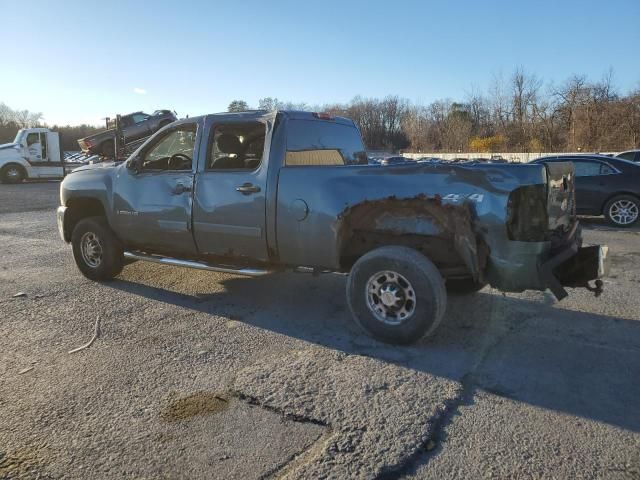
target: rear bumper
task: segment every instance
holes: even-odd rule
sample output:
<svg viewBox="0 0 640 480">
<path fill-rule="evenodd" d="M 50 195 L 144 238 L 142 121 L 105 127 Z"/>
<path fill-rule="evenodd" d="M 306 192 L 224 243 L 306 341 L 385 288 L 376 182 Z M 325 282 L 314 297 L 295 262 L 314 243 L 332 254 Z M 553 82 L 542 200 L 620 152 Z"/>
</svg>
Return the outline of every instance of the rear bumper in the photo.
<svg viewBox="0 0 640 480">
<path fill-rule="evenodd" d="M 65 215 L 68 207 L 63 206 L 59 206 L 56 213 L 58 230 L 61 238 L 67 243 L 71 241 L 70 237 L 70 233 L 65 231 Z"/>
<path fill-rule="evenodd" d="M 543 282 L 560 301 L 568 295 L 564 287 L 584 287 L 593 290 L 589 285 L 589 281 L 596 280 L 608 274 L 610 262 L 607 245 L 596 245 L 581 247 L 576 242 L 539 265 L 539 273 Z M 598 285 L 595 290 L 597 295 L 601 292 L 602 285 Z"/>
<path fill-rule="evenodd" d="M 601 282 L 597 282 L 596 288 L 590 287 L 588 282 L 607 276 L 609 267 L 608 247 L 598 245 L 582 246 L 580 226 L 576 223 L 563 239 L 552 242 L 530 242 L 510 241 L 500 245 L 501 249 L 493 248 L 489 258 L 486 274 L 486 278 L 493 287 L 506 292 L 521 292 L 525 290 L 550 290 L 559 299 L 565 298 L 567 293 L 564 287 L 584 287 L 595 290 L 597 294 L 601 291 Z"/>
</svg>

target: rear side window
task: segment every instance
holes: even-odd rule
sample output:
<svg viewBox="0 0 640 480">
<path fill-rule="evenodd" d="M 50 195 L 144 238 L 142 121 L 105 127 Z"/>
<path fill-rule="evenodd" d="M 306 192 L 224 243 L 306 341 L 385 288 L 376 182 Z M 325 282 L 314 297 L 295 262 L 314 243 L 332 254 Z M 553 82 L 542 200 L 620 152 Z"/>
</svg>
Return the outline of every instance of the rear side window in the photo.
<svg viewBox="0 0 640 480">
<path fill-rule="evenodd" d="M 601 174 L 601 163 L 597 162 L 574 161 L 575 169 L 575 175 L 578 177 L 592 176 L 596 176 Z"/>
<path fill-rule="evenodd" d="M 627 152 L 617 155 L 618 158 L 623 158 L 621 159 L 629 160 L 633 161 L 635 158 L 635 152 Z"/>
<path fill-rule="evenodd" d="M 207 170 L 254 170 L 259 167 L 262 162 L 265 144 L 266 126 L 260 122 L 237 122 L 233 123 L 216 125 L 210 137 L 210 144 L 208 149 Z"/>
<path fill-rule="evenodd" d="M 327 121 L 299 120 L 290 120 L 287 126 L 287 152 L 285 162 L 286 166 L 325 166 L 348 165 L 367 163 L 366 153 L 358 130 L 353 126 Z"/>
</svg>

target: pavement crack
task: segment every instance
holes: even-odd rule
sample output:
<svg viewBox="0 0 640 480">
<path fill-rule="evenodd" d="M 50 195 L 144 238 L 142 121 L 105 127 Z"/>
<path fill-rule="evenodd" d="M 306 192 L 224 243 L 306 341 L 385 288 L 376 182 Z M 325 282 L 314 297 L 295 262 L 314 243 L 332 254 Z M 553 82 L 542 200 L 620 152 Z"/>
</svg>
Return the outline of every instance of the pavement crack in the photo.
<svg viewBox="0 0 640 480">
<path fill-rule="evenodd" d="M 468 371 L 460 380 L 461 387 L 455 397 L 446 402 L 441 412 L 433 418 L 431 429 L 425 440 L 415 452 L 400 465 L 391 466 L 382 470 L 376 478 L 378 480 L 386 480 L 397 479 L 417 471 L 419 466 L 427 465 L 431 460 L 442 452 L 447 440 L 447 428 L 452 424 L 459 412 L 461 406 L 473 406 L 475 395 L 480 386 L 479 372 L 493 351 L 508 337 L 520 330 L 526 321 L 522 319 L 511 328 L 500 330 L 497 324 L 505 313 L 505 305 L 502 298 L 495 298 L 496 304 L 492 324 L 488 331 L 499 331 L 499 334 L 485 337 L 485 341 L 476 360 Z"/>
<path fill-rule="evenodd" d="M 273 413 L 280 415 L 286 419 L 296 422 L 309 423 L 324 427 L 328 427 L 330 426 L 326 423 L 317 419 L 284 411 L 261 402 L 256 398 L 234 390 L 231 390 L 230 395 L 239 399 L 250 405 L 257 406 Z"/>
</svg>

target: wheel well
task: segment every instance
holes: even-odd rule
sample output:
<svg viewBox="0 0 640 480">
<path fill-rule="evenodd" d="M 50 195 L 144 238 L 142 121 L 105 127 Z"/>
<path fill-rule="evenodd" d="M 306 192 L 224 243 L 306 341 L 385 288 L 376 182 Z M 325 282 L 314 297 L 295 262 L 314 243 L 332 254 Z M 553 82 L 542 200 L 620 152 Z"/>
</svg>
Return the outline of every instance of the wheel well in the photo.
<svg viewBox="0 0 640 480">
<path fill-rule="evenodd" d="M 373 201 L 367 201 L 349 208 L 341 214 L 338 229 L 338 245 L 340 268 L 346 271 L 364 254 L 379 247 L 395 245 L 408 247 L 420 252 L 431 260 L 445 277 L 470 277 L 480 279 L 485 268 L 489 251 L 487 245 L 473 232 L 471 208 L 470 204 L 456 205 L 444 204 L 437 198 L 427 198 L 421 194 L 413 198 L 399 199 L 394 197 Z"/>
<path fill-rule="evenodd" d="M 640 198 L 636 193 L 632 192 L 620 191 L 622 192 L 617 192 L 609 196 L 603 203 L 600 210 L 602 215 L 606 215 L 605 208 L 608 202 L 615 197 L 623 195 L 626 195 L 631 196 L 635 198 L 640 202 Z"/>
<path fill-rule="evenodd" d="M 73 231 L 78 222 L 84 218 L 96 216 L 107 217 L 103 206 L 101 202 L 94 198 L 72 198 L 67 203 L 67 211 L 64 220 L 64 229 L 66 238 L 70 238 Z"/>
<path fill-rule="evenodd" d="M 12 166 L 14 166 L 20 169 L 26 178 L 27 176 L 27 172 L 26 168 L 22 165 L 18 163 L 14 162 L 9 162 L 11 163 L 8 163 L 2 167 L 1 171 L 3 171 L 8 168 Z"/>
</svg>

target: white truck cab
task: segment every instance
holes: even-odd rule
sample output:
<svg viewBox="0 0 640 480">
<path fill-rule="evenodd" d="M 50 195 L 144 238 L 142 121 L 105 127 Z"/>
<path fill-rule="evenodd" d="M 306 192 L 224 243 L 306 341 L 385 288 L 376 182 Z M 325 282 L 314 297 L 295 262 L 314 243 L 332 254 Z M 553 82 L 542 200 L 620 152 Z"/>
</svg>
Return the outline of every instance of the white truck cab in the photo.
<svg viewBox="0 0 640 480">
<path fill-rule="evenodd" d="M 62 178 L 64 174 L 64 166 L 62 154 L 60 150 L 59 133 L 51 131 L 47 128 L 27 128 L 19 130 L 13 142 L 6 144 L 0 145 L 0 180 L 4 183 L 18 183 L 25 179 L 52 178 Z"/>
</svg>

